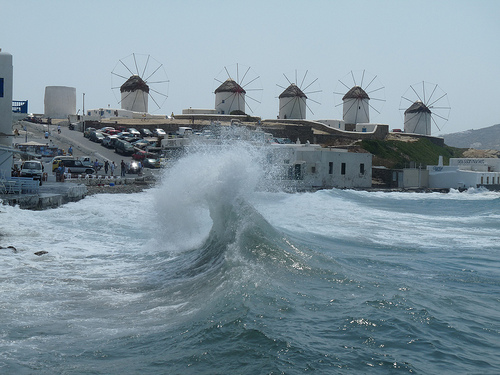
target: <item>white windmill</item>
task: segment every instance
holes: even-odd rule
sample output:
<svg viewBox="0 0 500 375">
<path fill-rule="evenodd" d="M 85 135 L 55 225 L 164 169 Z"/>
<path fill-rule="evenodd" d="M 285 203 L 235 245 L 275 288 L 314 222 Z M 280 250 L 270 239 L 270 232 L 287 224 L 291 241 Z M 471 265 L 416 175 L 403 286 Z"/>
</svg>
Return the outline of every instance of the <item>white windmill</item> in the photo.
<svg viewBox="0 0 500 375">
<path fill-rule="evenodd" d="M 401 98 L 400 105 L 400 110 L 404 112 L 404 129 L 405 133 L 410 133 L 426 135 L 431 135 L 432 131 L 432 123 L 440 131 L 448 120 L 451 108 L 450 108 L 447 94 L 442 91 L 437 84 L 429 83 L 424 81 L 410 86 Z M 406 107 L 407 103 L 411 103 L 410 107 Z"/>
<path fill-rule="evenodd" d="M 378 105 L 386 101 L 383 97 L 384 86 L 380 84 L 376 76 L 371 76 L 363 70 L 362 72 L 354 72 L 352 71 L 338 82 L 343 86 L 349 90 L 345 93 L 338 91 L 334 92 L 334 95 L 341 96 L 342 102 L 335 105 L 337 106 L 343 105 L 342 113 L 345 124 L 370 123 L 370 108 L 380 115 L 380 106 Z M 353 86 L 347 84 L 352 78 Z M 377 101 L 375 105 L 370 101 Z"/>
<path fill-rule="evenodd" d="M 119 102 L 122 109 L 131 111 L 148 113 L 150 109 L 149 100 L 150 98 L 155 106 L 153 112 L 160 109 L 163 105 L 168 97 L 168 93 L 169 81 L 164 66 L 149 55 L 143 55 L 134 53 L 119 60 L 112 72 L 112 88 L 116 95 L 116 90 L 119 90 Z"/>
<path fill-rule="evenodd" d="M 308 71 L 305 72 L 299 85 L 298 80 L 298 74 L 296 69 L 295 74 L 295 81 L 290 80 L 287 75 L 283 74 L 289 85 L 288 88 L 277 84 L 277 86 L 285 90 L 279 95 L 279 119 L 306 119 L 307 110 L 314 114 L 307 102 L 309 100 L 315 103 L 320 104 L 317 100 L 311 98 L 314 94 L 321 93 L 321 90 L 317 89 L 311 89 L 318 79 L 317 78 L 308 83 L 307 79 Z"/>
<path fill-rule="evenodd" d="M 260 104 L 260 99 L 254 96 L 253 91 L 257 93 L 263 89 L 259 87 L 260 81 L 260 77 L 253 72 L 250 67 L 241 66 L 239 63 L 234 66 L 225 67 L 214 80 L 220 84 L 215 90 L 215 105 L 216 113 L 221 114 L 246 114 L 246 107 L 253 113 L 253 103 L 251 107 L 247 98 L 254 103 Z M 240 67 L 242 70 L 243 75 L 240 75 Z"/>
</svg>

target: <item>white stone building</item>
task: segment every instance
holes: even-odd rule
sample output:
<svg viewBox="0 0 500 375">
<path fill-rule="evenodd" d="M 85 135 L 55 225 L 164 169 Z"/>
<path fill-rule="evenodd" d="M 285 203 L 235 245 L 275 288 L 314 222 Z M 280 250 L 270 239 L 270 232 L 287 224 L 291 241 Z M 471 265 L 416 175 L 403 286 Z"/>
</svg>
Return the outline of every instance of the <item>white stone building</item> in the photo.
<svg viewBox="0 0 500 375">
<path fill-rule="evenodd" d="M 137 75 L 133 75 L 120 87 L 121 99 L 121 107 L 122 109 L 134 112 L 139 112 L 148 113 L 148 107 L 149 87 L 145 81 Z"/>
<path fill-rule="evenodd" d="M 355 86 L 346 93 L 342 99 L 343 101 L 343 119 L 346 124 L 369 123 L 369 101 L 370 99 L 367 93 L 359 86 Z"/>
<path fill-rule="evenodd" d="M 288 186 L 306 190 L 328 188 L 364 188 L 371 187 L 372 173 L 372 153 L 351 153 L 344 149 L 323 148 L 319 145 L 301 144 L 292 144 L 290 145 L 273 145 L 266 149 L 268 162 L 279 172 L 273 177 L 288 182 Z"/>
<path fill-rule="evenodd" d="M 306 103 L 307 97 L 302 91 L 299 87 L 292 83 L 289 87 L 284 90 L 279 96 L 279 119 L 306 119 L 306 113 L 307 105 Z"/>
<path fill-rule="evenodd" d="M 431 135 L 431 112 L 429 108 L 421 101 L 417 99 L 404 113 L 404 133 L 410 133 L 426 135 Z"/>
<path fill-rule="evenodd" d="M 500 159 L 496 158 L 451 158 L 448 166 L 444 166 L 441 157 L 437 166 L 428 166 L 429 176 L 429 188 L 445 188 L 464 189 L 472 187 L 478 187 L 483 186 L 489 189 L 496 190 L 500 189 Z"/>
<path fill-rule="evenodd" d="M 220 85 L 215 91 L 216 98 L 215 99 L 215 109 L 217 114 L 225 114 L 229 115 L 234 111 L 240 111 L 245 113 L 245 98 L 246 92 L 237 82 L 230 78 L 228 78 L 225 82 Z"/>
</svg>

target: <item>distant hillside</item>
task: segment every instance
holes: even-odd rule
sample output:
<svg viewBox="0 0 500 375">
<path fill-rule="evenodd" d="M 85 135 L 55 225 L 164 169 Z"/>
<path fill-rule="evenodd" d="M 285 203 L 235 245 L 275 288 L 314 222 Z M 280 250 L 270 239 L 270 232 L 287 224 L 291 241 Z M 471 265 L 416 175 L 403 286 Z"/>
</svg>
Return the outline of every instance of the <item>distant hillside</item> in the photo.
<svg viewBox="0 0 500 375">
<path fill-rule="evenodd" d="M 402 168 L 409 167 L 413 161 L 417 166 L 437 165 L 439 156 L 443 156 L 445 166 L 449 163 L 449 158 L 463 156 L 463 150 L 448 146 L 440 147 L 426 139 L 422 139 L 410 141 L 401 141 L 391 140 L 387 141 L 375 140 L 363 140 L 357 144 L 360 148 L 373 154 L 373 166 L 384 166 L 388 168 Z"/>
<path fill-rule="evenodd" d="M 448 134 L 443 136 L 446 145 L 454 147 L 463 148 L 488 149 L 500 150 L 500 124 L 492 126 L 480 129 Z"/>
</svg>

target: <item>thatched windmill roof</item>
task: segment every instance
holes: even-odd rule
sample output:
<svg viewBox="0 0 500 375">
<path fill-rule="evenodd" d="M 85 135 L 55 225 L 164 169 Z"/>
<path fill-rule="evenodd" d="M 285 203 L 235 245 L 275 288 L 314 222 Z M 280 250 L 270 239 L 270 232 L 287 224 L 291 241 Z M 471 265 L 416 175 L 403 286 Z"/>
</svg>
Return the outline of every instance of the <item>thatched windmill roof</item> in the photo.
<svg viewBox="0 0 500 375">
<path fill-rule="evenodd" d="M 291 85 L 280 94 L 279 99 L 283 98 L 292 97 L 299 97 L 308 99 L 307 98 L 307 97 L 300 88 L 293 83 Z"/>
<path fill-rule="evenodd" d="M 120 88 L 120 92 L 131 92 L 135 91 L 140 90 L 144 92 L 149 93 L 149 87 L 144 80 L 137 75 L 132 75 Z"/>
<path fill-rule="evenodd" d="M 230 78 L 228 78 L 225 82 L 220 85 L 215 91 L 215 93 L 224 92 L 241 93 L 246 94 L 246 92 L 237 82 Z"/>
<path fill-rule="evenodd" d="M 349 90 L 344 96 L 341 100 L 352 99 L 370 99 L 367 93 L 359 86 L 355 86 Z"/>
<path fill-rule="evenodd" d="M 430 109 L 421 101 L 420 100 L 416 100 L 407 110 L 405 110 L 404 114 L 411 113 L 431 113 Z"/>
</svg>

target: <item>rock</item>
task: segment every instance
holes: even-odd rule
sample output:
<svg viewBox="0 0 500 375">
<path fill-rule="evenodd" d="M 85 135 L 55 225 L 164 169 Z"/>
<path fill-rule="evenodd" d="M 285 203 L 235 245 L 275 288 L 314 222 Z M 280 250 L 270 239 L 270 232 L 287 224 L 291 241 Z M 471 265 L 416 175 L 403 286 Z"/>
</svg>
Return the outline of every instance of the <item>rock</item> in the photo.
<svg viewBox="0 0 500 375">
<path fill-rule="evenodd" d="M 40 251 L 33 253 L 38 256 L 41 256 L 48 253 L 47 251 Z"/>
<path fill-rule="evenodd" d="M 13 246 L 8 246 L 6 247 L 0 246 L 0 249 L 10 249 L 15 253 L 17 253 L 17 249 Z"/>
</svg>

